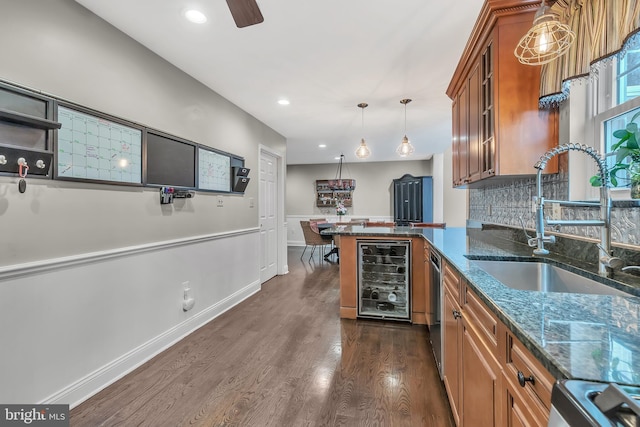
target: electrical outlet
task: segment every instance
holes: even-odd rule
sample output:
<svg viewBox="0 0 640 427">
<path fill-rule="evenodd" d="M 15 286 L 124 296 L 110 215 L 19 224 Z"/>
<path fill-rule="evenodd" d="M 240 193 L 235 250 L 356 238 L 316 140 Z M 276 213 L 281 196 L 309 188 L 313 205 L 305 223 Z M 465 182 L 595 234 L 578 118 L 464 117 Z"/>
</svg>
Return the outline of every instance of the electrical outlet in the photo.
<svg viewBox="0 0 640 427">
<path fill-rule="evenodd" d="M 560 220 L 562 215 L 561 212 L 561 207 L 559 203 L 551 203 L 552 207 L 552 219 L 555 220 Z"/>
<path fill-rule="evenodd" d="M 195 304 L 195 300 L 192 294 L 189 281 L 186 281 L 182 283 L 183 291 L 183 296 L 182 305 L 183 311 L 188 311 L 192 309 Z"/>
<path fill-rule="evenodd" d="M 491 216 L 492 212 L 492 205 L 488 204 L 490 205 L 487 205 L 486 215 L 489 216 Z"/>
<path fill-rule="evenodd" d="M 220 195 L 217 200 L 217 207 L 223 207 L 224 205 L 224 201 L 222 197 Z"/>
</svg>

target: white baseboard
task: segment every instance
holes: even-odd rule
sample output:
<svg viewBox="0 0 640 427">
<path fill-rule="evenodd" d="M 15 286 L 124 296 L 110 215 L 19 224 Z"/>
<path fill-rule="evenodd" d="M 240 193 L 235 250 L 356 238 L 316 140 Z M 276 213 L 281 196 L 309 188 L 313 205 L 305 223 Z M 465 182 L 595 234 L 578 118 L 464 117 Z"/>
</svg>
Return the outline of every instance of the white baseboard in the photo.
<svg viewBox="0 0 640 427">
<path fill-rule="evenodd" d="M 250 284 L 231 295 L 149 341 L 63 389 L 40 402 L 42 404 L 72 402 L 69 407 L 73 408 L 100 391 L 123 377 L 155 356 L 168 348 L 207 323 L 261 290 L 261 284 L 257 281 Z"/>
</svg>

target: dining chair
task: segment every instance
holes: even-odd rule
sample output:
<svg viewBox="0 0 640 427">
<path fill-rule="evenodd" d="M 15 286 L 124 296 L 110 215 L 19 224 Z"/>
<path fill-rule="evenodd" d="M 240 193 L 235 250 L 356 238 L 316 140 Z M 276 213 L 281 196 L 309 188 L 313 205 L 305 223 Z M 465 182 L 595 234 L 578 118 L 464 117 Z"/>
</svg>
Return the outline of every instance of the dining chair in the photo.
<svg viewBox="0 0 640 427">
<path fill-rule="evenodd" d="M 305 241 L 305 247 L 301 255 L 300 259 L 302 259 L 307 249 L 307 247 L 311 246 L 311 251 L 309 259 L 310 261 L 316 249 L 320 246 L 320 255 L 319 259 L 321 259 L 324 254 L 325 245 L 326 246 L 331 244 L 331 240 L 325 239 L 320 233 L 315 231 L 311 228 L 310 221 L 300 221 L 301 226 L 303 234 Z"/>
<path fill-rule="evenodd" d="M 410 223 L 410 227 L 413 228 L 446 228 L 446 223 Z"/>
</svg>

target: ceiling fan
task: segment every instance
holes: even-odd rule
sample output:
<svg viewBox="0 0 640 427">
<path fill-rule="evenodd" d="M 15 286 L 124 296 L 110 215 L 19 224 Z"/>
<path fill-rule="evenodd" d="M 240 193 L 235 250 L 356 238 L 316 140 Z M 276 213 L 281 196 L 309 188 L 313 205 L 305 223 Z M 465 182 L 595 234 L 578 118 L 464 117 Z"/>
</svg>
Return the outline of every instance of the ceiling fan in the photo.
<svg viewBox="0 0 640 427">
<path fill-rule="evenodd" d="M 226 0 L 231 13 L 238 28 L 242 28 L 263 22 L 264 20 L 257 3 L 256 0 Z"/>
</svg>

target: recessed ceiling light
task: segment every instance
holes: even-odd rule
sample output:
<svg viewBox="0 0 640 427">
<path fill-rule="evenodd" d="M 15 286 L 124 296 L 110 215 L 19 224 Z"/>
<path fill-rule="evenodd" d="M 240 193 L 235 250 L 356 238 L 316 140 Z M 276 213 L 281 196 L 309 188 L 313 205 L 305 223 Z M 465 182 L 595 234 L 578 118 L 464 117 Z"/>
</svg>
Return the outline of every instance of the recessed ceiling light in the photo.
<svg viewBox="0 0 640 427">
<path fill-rule="evenodd" d="M 283 105 L 290 105 L 290 101 L 286 99 L 280 99 L 279 101 L 278 99 L 278 104 Z"/>
<path fill-rule="evenodd" d="M 201 24 L 206 22 L 207 21 L 207 17 L 201 12 L 197 10 L 187 10 L 184 14 L 186 18 L 190 21 L 194 23 Z"/>
<path fill-rule="evenodd" d="M 319 144 L 318 147 L 321 148 L 325 148 L 328 146 L 325 144 Z"/>
</svg>

